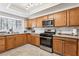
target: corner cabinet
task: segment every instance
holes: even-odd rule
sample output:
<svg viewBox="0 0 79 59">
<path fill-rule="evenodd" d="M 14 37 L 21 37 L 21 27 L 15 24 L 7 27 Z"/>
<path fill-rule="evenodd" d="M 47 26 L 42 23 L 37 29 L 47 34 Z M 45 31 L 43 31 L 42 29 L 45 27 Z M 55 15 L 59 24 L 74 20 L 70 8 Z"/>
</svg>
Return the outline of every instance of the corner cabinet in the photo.
<svg viewBox="0 0 79 59">
<path fill-rule="evenodd" d="M 79 7 L 75 8 L 69 10 L 69 14 L 70 26 L 79 26 Z"/>
<path fill-rule="evenodd" d="M 67 16 L 67 11 L 61 11 L 63 12 L 59 12 L 54 14 L 55 26 L 66 26 Z"/>
</svg>

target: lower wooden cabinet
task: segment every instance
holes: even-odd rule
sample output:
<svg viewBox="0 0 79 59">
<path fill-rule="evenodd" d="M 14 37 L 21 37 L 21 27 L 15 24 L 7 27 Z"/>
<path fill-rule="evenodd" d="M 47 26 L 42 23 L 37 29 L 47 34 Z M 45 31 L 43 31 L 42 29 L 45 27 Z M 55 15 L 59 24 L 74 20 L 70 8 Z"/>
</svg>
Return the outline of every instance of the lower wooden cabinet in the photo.
<svg viewBox="0 0 79 59">
<path fill-rule="evenodd" d="M 0 53 L 4 51 L 5 51 L 5 37 L 1 36 L 0 39 Z"/>
<path fill-rule="evenodd" d="M 27 42 L 28 44 L 32 44 L 32 35 L 30 34 L 26 34 L 27 36 Z"/>
<path fill-rule="evenodd" d="M 66 56 L 77 56 L 77 39 L 68 38 L 62 37 L 54 37 L 53 40 L 53 51 L 56 53 Z"/>
<path fill-rule="evenodd" d="M 16 36 L 15 43 L 16 47 L 23 45 L 26 43 L 26 39 L 25 35 L 21 34 L 17 35 L 14 36 Z"/>
<path fill-rule="evenodd" d="M 6 49 L 8 50 L 14 48 L 15 48 L 15 36 L 13 35 L 8 35 L 10 36 L 6 36 Z"/>
<path fill-rule="evenodd" d="M 38 46 L 40 46 L 40 37 L 36 35 L 33 35 L 32 38 L 32 44 Z"/>
<path fill-rule="evenodd" d="M 26 34 L 22 34 L 23 44 L 27 44 L 27 38 Z"/>
<path fill-rule="evenodd" d="M 57 53 L 62 55 L 63 53 L 62 46 L 62 42 L 61 38 L 57 37 L 54 37 L 53 40 L 53 52 Z"/>
<path fill-rule="evenodd" d="M 79 55 L 79 39 L 78 41 L 78 57 Z"/>
<path fill-rule="evenodd" d="M 64 47 L 64 55 L 67 56 L 77 56 L 77 39 L 73 39 L 69 38 L 70 39 L 66 38 L 66 41 L 65 39 L 63 45 L 64 45 L 63 49 Z"/>
<path fill-rule="evenodd" d="M 35 44 L 36 46 L 40 46 L 40 37 L 39 36 L 35 36 Z"/>
</svg>

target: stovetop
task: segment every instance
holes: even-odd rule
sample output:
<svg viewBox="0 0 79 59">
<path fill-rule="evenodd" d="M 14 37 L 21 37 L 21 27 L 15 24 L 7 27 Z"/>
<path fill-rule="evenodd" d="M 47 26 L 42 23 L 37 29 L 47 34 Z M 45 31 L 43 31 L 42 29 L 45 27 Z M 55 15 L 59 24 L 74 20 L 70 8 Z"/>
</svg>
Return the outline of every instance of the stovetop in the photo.
<svg viewBox="0 0 79 59">
<path fill-rule="evenodd" d="M 54 36 L 52 35 L 56 33 L 52 32 L 44 32 L 46 33 L 41 33 L 40 36 L 44 36 L 49 37 Z"/>
</svg>

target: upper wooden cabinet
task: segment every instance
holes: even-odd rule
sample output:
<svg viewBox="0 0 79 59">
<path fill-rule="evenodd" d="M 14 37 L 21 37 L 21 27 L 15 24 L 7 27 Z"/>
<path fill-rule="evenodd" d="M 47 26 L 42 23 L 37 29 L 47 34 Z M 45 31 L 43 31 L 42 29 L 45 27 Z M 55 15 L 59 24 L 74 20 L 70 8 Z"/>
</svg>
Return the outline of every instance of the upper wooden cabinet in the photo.
<svg viewBox="0 0 79 59">
<path fill-rule="evenodd" d="M 48 19 L 54 19 L 54 15 L 53 14 L 49 14 L 51 15 L 48 15 Z"/>
<path fill-rule="evenodd" d="M 47 14 L 46 16 L 42 16 L 43 21 L 44 20 L 47 20 L 48 18 Z"/>
<path fill-rule="evenodd" d="M 67 14 L 67 12 L 65 11 L 61 11 L 63 12 L 59 12 L 54 14 L 55 26 L 66 26 Z"/>
<path fill-rule="evenodd" d="M 75 8 L 63 11 L 52 14 L 44 16 L 38 17 L 32 20 L 28 20 L 27 23 L 27 27 L 32 27 L 34 25 L 37 27 L 44 27 L 42 25 L 42 21 L 47 20 L 51 20 L 49 19 L 55 20 L 55 26 L 59 27 L 62 26 L 67 26 L 65 27 L 70 26 L 79 26 L 79 21 L 78 23 L 79 19 L 79 7 L 78 7 L 76 8 Z"/>
<path fill-rule="evenodd" d="M 37 21 L 36 17 L 35 19 L 30 20 L 32 21 L 32 27 L 37 27 L 37 23 L 36 19 Z"/>
<path fill-rule="evenodd" d="M 32 27 L 32 21 L 33 20 L 29 19 L 27 21 L 27 27 L 30 28 Z"/>
<path fill-rule="evenodd" d="M 37 21 L 37 27 L 42 28 L 40 27 L 44 27 L 42 25 L 42 21 L 49 19 L 48 18 L 48 16 L 41 16 L 43 17 L 38 17 L 36 23 Z"/>
<path fill-rule="evenodd" d="M 41 29 L 42 25 L 42 20 L 44 20 L 40 17 L 38 18 L 37 19 L 37 27 L 40 27 Z"/>
<path fill-rule="evenodd" d="M 79 6 L 78 8 L 74 8 L 69 10 L 69 16 L 70 22 L 70 26 L 79 26 Z"/>
</svg>

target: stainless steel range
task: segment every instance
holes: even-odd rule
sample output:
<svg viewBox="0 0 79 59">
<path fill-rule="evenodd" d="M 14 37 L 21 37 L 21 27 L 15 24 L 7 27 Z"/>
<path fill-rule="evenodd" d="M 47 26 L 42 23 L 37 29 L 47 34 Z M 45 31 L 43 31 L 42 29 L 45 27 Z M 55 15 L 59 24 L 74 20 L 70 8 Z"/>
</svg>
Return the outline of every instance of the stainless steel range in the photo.
<svg viewBox="0 0 79 59">
<path fill-rule="evenodd" d="M 40 48 L 41 48 L 47 51 L 52 52 L 52 46 L 53 42 L 52 44 L 53 40 L 52 42 L 53 36 L 54 33 L 55 35 L 55 32 L 44 32 L 46 33 L 41 33 L 40 36 Z"/>
</svg>

